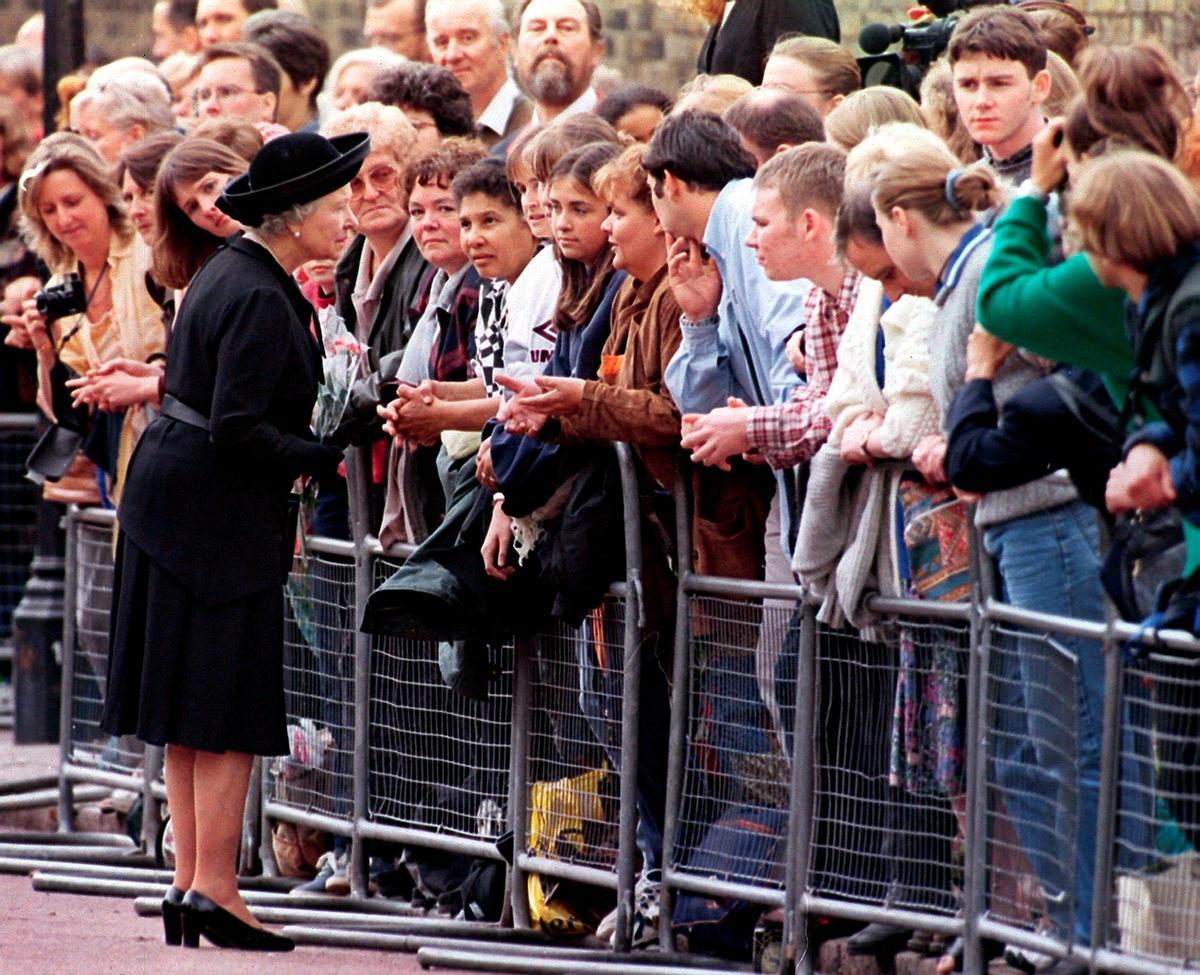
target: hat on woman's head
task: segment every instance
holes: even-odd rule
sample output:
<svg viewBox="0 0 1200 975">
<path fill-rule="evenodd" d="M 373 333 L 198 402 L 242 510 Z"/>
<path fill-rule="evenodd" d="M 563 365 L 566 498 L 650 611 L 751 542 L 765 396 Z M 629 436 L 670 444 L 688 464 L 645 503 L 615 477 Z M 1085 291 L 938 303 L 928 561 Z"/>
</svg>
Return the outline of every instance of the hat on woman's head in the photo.
<svg viewBox="0 0 1200 975">
<path fill-rule="evenodd" d="M 371 146 L 368 133 L 352 133 L 327 139 L 317 134 L 299 132 L 269 140 L 254 157 L 247 172 L 229 183 L 217 201 L 217 208 L 244 225 L 257 226 L 265 215 L 282 213 L 294 206 L 314 201 L 347 184 L 357 173 Z"/>
</svg>

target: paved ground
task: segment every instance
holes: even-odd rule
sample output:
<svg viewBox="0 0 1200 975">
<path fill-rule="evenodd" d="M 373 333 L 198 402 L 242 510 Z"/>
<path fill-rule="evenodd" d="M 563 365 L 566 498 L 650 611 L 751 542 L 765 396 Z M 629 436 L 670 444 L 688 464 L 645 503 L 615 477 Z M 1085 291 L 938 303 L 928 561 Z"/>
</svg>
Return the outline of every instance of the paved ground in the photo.
<svg viewBox="0 0 1200 975">
<path fill-rule="evenodd" d="M 0 874 L 0 971 L 14 975 L 239 975 L 357 975 L 384 972 L 405 975 L 422 971 L 414 955 L 408 954 L 302 946 L 284 956 L 220 950 L 206 945 L 196 951 L 164 946 L 159 919 L 137 917 L 130 900 L 35 892 L 27 877 Z"/>
</svg>

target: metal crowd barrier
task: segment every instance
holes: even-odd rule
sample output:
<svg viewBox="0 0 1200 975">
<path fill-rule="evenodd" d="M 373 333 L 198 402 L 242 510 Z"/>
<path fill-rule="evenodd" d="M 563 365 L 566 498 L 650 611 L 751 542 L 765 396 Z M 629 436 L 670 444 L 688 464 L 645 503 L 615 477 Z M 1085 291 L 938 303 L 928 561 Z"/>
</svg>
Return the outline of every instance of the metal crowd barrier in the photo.
<svg viewBox="0 0 1200 975">
<path fill-rule="evenodd" d="M 38 496 L 36 486 L 25 477 L 25 461 L 37 439 L 37 414 L 0 413 L 0 644 L 6 644 L 11 638 L 12 613 L 20 599 L 28 576 L 34 549 L 35 512 Z"/>
<path fill-rule="evenodd" d="M 698 945 L 676 939 L 670 919 L 705 902 L 782 917 L 780 971 L 817 969 L 806 935 L 812 914 L 893 923 L 965 938 L 966 971 L 981 973 L 985 937 L 1128 975 L 1190 971 L 1200 956 L 1200 646 L 1193 636 L 1026 612 L 989 597 L 981 571 L 970 603 L 871 598 L 876 623 L 868 633 L 825 626 L 804 590 L 691 573 L 688 502 L 681 475 L 675 489 L 676 589 L 672 647 L 643 645 L 648 616 L 633 455 L 623 446 L 627 573 L 578 630 L 562 626 L 486 649 L 493 676 L 484 700 L 469 699 L 442 684 L 435 644 L 370 636 L 356 631 L 362 601 L 410 552 L 383 552 L 355 513 L 357 543 L 310 538 L 287 586 L 286 691 L 293 755 L 262 766 L 262 858 L 271 872 L 269 823 L 286 820 L 350 839 L 352 895 L 338 921 L 273 901 L 261 917 L 294 922 L 305 940 L 422 950 L 422 963 L 473 966 L 503 957 L 506 970 L 545 970 L 550 961 L 583 971 L 629 971 L 639 866 L 638 758 L 665 762 L 659 967 L 699 970 Z M 155 755 L 96 735 L 95 722 L 102 700 L 112 515 L 84 510 L 69 517 L 62 783 L 96 782 L 144 790 L 148 801 L 162 798 Z M 505 917 L 498 925 L 417 917 L 404 905 L 384 913 L 368 895 L 367 854 L 379 842 L 502 860 L 504 831 L 514 834 Z M 514 943 L 539 924 L 530 907 L 531 877 L 606 889 L 619 908 L 612 952 Z M 1102 688 L 1086 729 L 1077 720 L 1085 673 Z M 1071 773 L 1090 748 L 1096 773 L 1077 790 Z M 645 706 L 659 679 L 670 709 L 649 714 Z M 1098 839 L 1079 855 L 1081 826 Z M 1090 921 L 1076 917 L 1082 896 L 1091 901 Z"/>
</svg>

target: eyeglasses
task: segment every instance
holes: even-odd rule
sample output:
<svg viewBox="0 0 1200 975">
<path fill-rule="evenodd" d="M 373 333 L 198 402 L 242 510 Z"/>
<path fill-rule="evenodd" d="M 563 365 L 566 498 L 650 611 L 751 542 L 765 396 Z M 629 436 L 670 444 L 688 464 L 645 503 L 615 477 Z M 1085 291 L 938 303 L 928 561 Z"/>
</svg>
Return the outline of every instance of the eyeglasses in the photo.
<svg viewBox="0 0 1200 975">
<path fill-rule="evenodd" d="M 389 166 L 378 166 L 373 168 L 368 172 L 361 172 L 354 177 L 349 184 L 352 197 L 362 196 L 368 185 L 377 192 L 383 193 L 391 191 L 396 185 L 399 172 L 396 168 Z"/>
<path fill-rule="evenodd" d="M 249 89 L 233 85 L 220 85 L 213 88 L 199 88 L 194 90 L 193 95 L 194 102 L 202 102 L 212 100 L 223 102 L 239 94 L 252 93 Z M 258 94 L 260 92 L 252 92 Z"/>
</svg>

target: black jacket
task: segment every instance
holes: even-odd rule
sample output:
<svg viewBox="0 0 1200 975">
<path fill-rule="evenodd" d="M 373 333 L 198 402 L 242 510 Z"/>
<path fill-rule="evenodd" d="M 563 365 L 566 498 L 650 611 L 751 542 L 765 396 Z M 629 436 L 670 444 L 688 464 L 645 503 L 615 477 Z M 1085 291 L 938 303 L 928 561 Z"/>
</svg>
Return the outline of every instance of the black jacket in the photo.
<svg viewBox="0 0 1200 975">
<path fill-rule="evenodd" d="M 1036 480 L 1065 467 L 1084 501 L 1102 510 L 1108 473 L 1120 460 L 1115 407 L 1097 375 L 1075 368 L 1063 370 L 1063 377 L 1073 383 L 1078 394 L 1096 404 L 1091 417 L 1081 418 L 1079 409 L 1066 402 L 1053 375 L 1033 381 L 1009 398 L 998 412 L 990 380 L 976 379 L 965 384 L 952 403 L 946 419 L 947 439 L 946 474 L 951 483 L 962 490 L 982 493 L 1016 487 Z"/>
<path fill-rule="evenodd" d="M 832 0 L 738 0 L 726 21 L 712 26 L 700 51 L 697 66 L 700 72 L 708 74 L 728 73 L 740 76 L 756 86 L 761 84 L 765 61 L 778 38 L 787 33 L 798 33 L 826 38 L 840 42 L 840 27 L 837 12 Z"/>
<path fill-rule="evenodd" d="M 313 312 L 294 282 L 263 247 L 237 236 L 210 258 L 192 281 L 175 323 L 166 375 L 166 392 L 210 419 L 210 432 L 160 415 L 142 436 L 130 463 L 119 512 L 121 527 L 139 548 L 205 602 L 217 604 L 282 584 L 280 557 L 287 497 L 297 475 L 329 468 L 341 458 L 341 449 L 315 442 L 309 426 L 322 373 L 321 350 L 310 328 Z"/>
<path fill-rule="evenodd" d="M 372 371 L 378 371 L 380 357 L 404 349 L 424 309 L 423 299 L 428 291 L 427 273 L 432 269 L 421 255 L 414 240 L 410 238 L 403 248 L 383 288 L 374 321 L 370 325 L 367 339 L 369 363 Z M 357 235 L 335 266 L 336 307 L 351 334 L 357 334 L 357 315 L 351 298 L 366 240 L 365 236 Z"/>
</svg>

